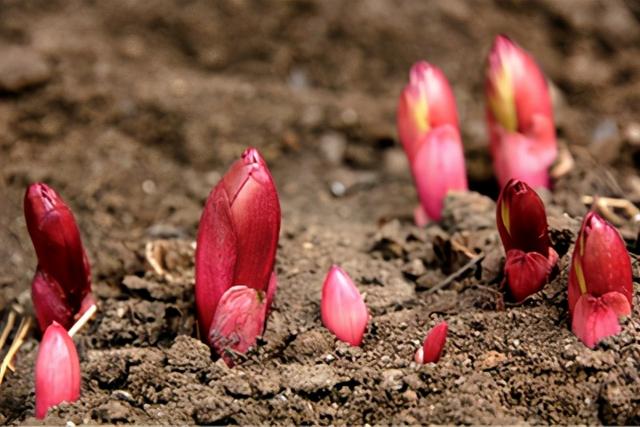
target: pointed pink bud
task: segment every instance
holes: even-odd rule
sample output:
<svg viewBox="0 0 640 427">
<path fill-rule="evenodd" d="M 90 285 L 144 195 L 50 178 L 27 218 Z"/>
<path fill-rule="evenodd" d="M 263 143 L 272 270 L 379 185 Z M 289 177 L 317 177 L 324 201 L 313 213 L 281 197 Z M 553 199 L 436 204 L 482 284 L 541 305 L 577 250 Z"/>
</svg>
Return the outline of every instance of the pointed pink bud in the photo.
<svg viewBox="0 0 640 427">
<path fill-rule="evenodd" d="M 594 212 L 589 212 L 584 219 L 574 249 L 569 276 L 568 293 L 569 310 L 572 316 L 572 330 L 587 346 L 592 347 L 605 337 L 619 333 L 618 318 L 630 315 L 633 297 L 632 271 L 630 258 L 619 232 L 610 224 Z"/>
<path fill-rule="evenodd" d="M 410 162 L 412 161 L 419 148 L 419 141 L 431 130 L 437 127 L 448 124 L 457 129 L 458 123 L 457 110 L 453 93 L 446 78 L 440 69 L 424 61 L 420 61 L 412 66 L 410 73 L 410 80 L 400 96 L 397 115 L 397 125 L 400 138 Z"/>
<path fill-rule="evenodd" d="M 547 282 L 550 274 L 558 259 L 556 251 L 551 247 L 544 204 L 535 191 L 524 182 L 516 180 L 510 180 L 502 190 L 497 203 L 496 216 L 497 227 L 506 253 L 505 278 L 511 295 L 516 302 L 520 302 L 542 289 Z"/>
<path fill-rule="evenodd" d="M 369 318 L 368 310 L 362 297 L 356 286 L 347 273 L 334 264 L 329 271 L 325 279 L 322 290 L 321 307 L 321 315 L 323 323 L 327 329 L 333 333 L 337 338 L 354 346 L 359 346 L 362 342 Z"/>
<path fill-rule="evenodd" d="M 56 192 L 45 184 L 37 183 L 31 185 L 27 190 L 24 201 L 25 218 L 38 260 L 38 270 L 31 288 L 38 290 L 33 296 L 37 316 L 42 331 L 53 319 L 67 328 L 73 323 L 74 317 L 81 315 L 82 301 L 91 293 L 91 277 L 89 263 L 81 241 L 79 230 L 72 212 Z M 44 312 L 40 312 L 37 307 L 50 307 Z M 65 307 L 59 305 L 64 303 Z"/>
<path fill-rule="evenodd" d="M 43 419 L 46 415 L 48 409 L 63 402 L 74 402 L 79 398 L 81 381 L 79 358 L 73 341 L 63 326 L 54 321 L 47 327 L 39 347 L 35 369 L 35 414 L 38 419 Z"/>
<path fill-rule="evenodd" d="M 411 165 L 413 175 L 421 204 L 427 216 L 433 220 L 437 221 L 441 220 L 444 200 L 450 191 L 463 191 L 468 189 L 463 149 L 457 129 L 449 125 L 443 125 L 431 131 L 425 136 Z"/>
<path fill-rule="evenodd" d="M 448 331 L 448 325 L 446 321 L 443 321 L 431 329 L 427 335 L 422 346 L 416 351 L 415 358 L 416 363 L 436 363 L 439 361 L 445 345 Z"/>
<path fill-rule="evenodd" d="M 237 285 L 228 289 L 221 298 L 212 321 L 208 337 L 210 344 L 229 366 L 233 366 L 233 361 L 229 354 L 229 350 L 240 353 L 245 353 L 255 344 L 257 339 L 262 333 L 264 328 L 267 309 L 267 304 L 265 292 L 241 285 Z"/>
<path fill-rule="evenodd" d="M 448 191 L 467 190 L 467 182 L 463 149 L 458 128 L 458 119 L 454 96 L 445 76 L 437 67 L 422 61 L 413 66 L 410 73 L 410 81 L 401 94 L 398 106 L 397 119 L 398 132 L 405 151 L 408 158 L 423 210 L 415 213 L 416 224 L 423 225 L 430 219 L 437 220 L 441 218 L 442 203 Z"/>
<path fill-rule="evenodd" d="M 280 226 L 280 205 L 275 185 L 266 164 L 255 148 L 249 148 L 243 154 L 231 167 L 211 193 L 206 203 L 199 225 L 196 254 L 196 278 L 195 297 L 201 336 L 206 337 L 223 294 L 234 285 L 242 285 L 270 294 L 270 301 L 275 293 L 275 287 L 270 285 L 274 266 Z"/>
<path fill-rule="evenodd" d="M 490 53 L 487 68 L 485 90 L 487 102 L 487 116 L 494 166 L 499 183 L 503 187 L 509 179 L 515 178 L 523 180 L 535 188 L 541 186 L 549 187 L 549 180 L 547 170 L 557 155 L 557 147 L 551 100 L 546 80 L 532 57 L 525 51 L 505 36 L 500 35 L 496 39 Z"/>
</svg>

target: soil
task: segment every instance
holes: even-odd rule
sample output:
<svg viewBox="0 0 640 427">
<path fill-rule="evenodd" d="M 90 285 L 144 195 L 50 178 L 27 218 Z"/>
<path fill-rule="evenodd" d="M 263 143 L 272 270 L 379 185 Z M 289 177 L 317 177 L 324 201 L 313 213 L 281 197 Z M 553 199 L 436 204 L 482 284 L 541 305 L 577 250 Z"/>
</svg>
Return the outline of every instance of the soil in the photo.
<svg viewBox="0 0 640 427">
<path fill-rule="evenodd" d="M 75 212 L 92 264 L 99 314 L 75 339 L 80 353 L 83 378 L 81 400 L 52 409 L 44 422 L 34 418 L 33 368 L 39 334 L 32 332 L 16 357 L 16 369 L 0 387 L 0 424 L 129 423 L 160 424 L 367 424 L 407 423 L 542 424 L 640 424 L 640 346 L 639 297 L 622 333 L 589 350 L 568 330 L 566 270 L 579 221 L 588 208 L 580 200 L 585 194 L 640 200 L 640 5 L 633 1 L 482 1 L 403 2 L 390 0 L 342 1 L 102 1 L 3 1 L 0 26 L 0 307 L 16 302 L 27 308 L 35 259 L 22 214 L 22 196 L 28 183 L 43 180 L 58 190 Z M 554 245 L 560 255 L 560 273 L 543 291 L 520 305 L 504 304 L 500 291 L 503 254 L 494 222 L 496 188 L 486 148 L 482 94 L 484 59 L 495 34 L 506 33 L 534 54 L 552 82 L 559 139 L 573 154 L 575 164 L 545 196 Z M 280 287 L 262 340 L 233 368 L 226 368 L 194 334 L 193 242 L 204 200 L 230 163 L 249 145 L 259 147 L 274 174 L 284 211 L 277 265 Z M 395 104 L 412 62 L 427 59 L 446 71 L 457 97 L 472 193 L 449 198 L 443 222 L 420 229 L 411 223 L 416 196 L 395 131 Z M 320 323 L 319 300 L 323 278 L 332 263 L 341 264 L 365 295 L 372 317 L 363 345 L 357 349 L 337 341 Z M 428 329 L 444 318 L 450 325 L 444 356 L 437 365 L 415 365 L 413 355 Z M 619 224 L 633 256 L 636 282 L 637 225 Z M 153 269 L 146 257 L 151 256 L 161 268 Z"/>
</svg>

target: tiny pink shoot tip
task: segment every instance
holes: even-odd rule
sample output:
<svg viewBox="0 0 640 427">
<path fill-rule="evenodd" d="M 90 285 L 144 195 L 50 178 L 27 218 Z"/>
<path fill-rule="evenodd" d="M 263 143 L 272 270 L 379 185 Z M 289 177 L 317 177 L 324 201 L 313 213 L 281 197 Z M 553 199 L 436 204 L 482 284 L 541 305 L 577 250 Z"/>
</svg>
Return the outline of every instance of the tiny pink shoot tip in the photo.
<svg viewBox="0 0 640 427">
<path fill-rule="evenodd" d="M 339 339 L 353 346 L 360 346 L 366 329 L 369 318 L 368 310 L 360 293 L 352 280 L 343 269 L 334 265 L 329 271 L 323 284 L 321 302 L 321 314 L 323 325 Z"/>
<path fill-rule="evenodd" d="M 446 341 L 448 330 L 448 325 L 446 321 L 443 321 L 431 329 L 427 335 L 422 346 L 416 351 L 415 358 L 416 363 L 426 364 L 429 363 L 437 363 L 441 357 Z"/>
</svg>

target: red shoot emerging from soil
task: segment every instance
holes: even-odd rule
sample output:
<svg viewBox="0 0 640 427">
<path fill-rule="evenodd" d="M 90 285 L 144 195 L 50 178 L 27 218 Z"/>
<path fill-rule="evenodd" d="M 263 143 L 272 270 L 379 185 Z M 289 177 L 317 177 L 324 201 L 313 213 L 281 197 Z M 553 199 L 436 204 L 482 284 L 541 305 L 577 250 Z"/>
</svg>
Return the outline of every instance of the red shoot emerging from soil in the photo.
<svg viewBox="0 0 640 427">
<path fill-rule="evenodd" d="M 32 297 L 35 312 L 41 331 L 44 331 L 51 322 L 56 321 L 67 329 L 71 327 L 75 319 L 93 304 L 91 289 L 91 277 L 89 263 L 81 241 L 79 230 L 72 212 L 56 192 L 45 184 L 37 183 L 31 185 L 27 190 L 24 201 L 24 208 L 27 227 L 37 255 L 38 265 L 32 284 Z"/>
<path fill-rule="evenodd" d="M 505 36 L 500 35 L 496 39 L 490 52 L 487 67 L 485 89 L 487 104 L 487 116 L 491 151 L 493 158 L 495 172 L 500 185 L 503 186 L 512 178 L 520 179 L 534 188 L 549 187 L 548 169 L 557 156 L 557 147 L 551 101 L 546 80 L 532 57 L 525 51 Z"/>
<path fill-rule="evenodd" d="M 423 345 L 416 351 L 415 358 L 416 363 L 424 364 L 429 363 L 437 363 L 441 357 L 446 341 L 448 330 L 448 325 L 446 321 L 443 321 L 431 329 L 425 338 Z"/>
<path fill-rule="evenodd" d="M 79 398 L 81 381 L 79 358 L 73 341 L 63 326 L 54 321 L 46 330 L 39 347 L 35 368 L 35 414 L 38 419 L 44 418 L 49 408 L 63 402 L 73 402 Z"/>
<path fill-rule="evenodd" d="M 201 337 L 209 339 L 209 343 L 220 355 L 225 356 L 224 348 L 243 353 L 254 344 L 264 327 L 265 315 L 259 305 L 268 311 L 278 284 L 273 271 L 279 234 L 281 213 L 277 191 L 266 164 L 256 149 L 250 147 L 232 166 L 208 197 L 199 225 L 196 254 L 196 277 L 195 296 Z"/>
<path fill-rule="evenodd" d="M 505 278 L 510 294 L 517 303 L 542 289 L 547 282 L 550 274 L 558 259 L 556 251 L 551 247 L 545 210 L 543 202 L 534 190 L 525 183 L 517 180 L 510 180 L 501 192 L 497 204 L 496 217 L 497 227 L 506 253 Z"/>
<path fill-rule="evenodd" d="M 323 284 L 321 302 L 321 315 L 323 323 L 327 329 L 333 333 L 337 338 L 354 346 L 359 346 L 362 342 L 369 318 L 368 310 L 362 297 L 354 283 L 344 270 L 334 264 L 329 271 Z"/>
<path fill-rule="evenodd" d="M 569 277 L 568 298 L 572 321 L 572 329 L 575 334 L 586 346 L 593 348 L 598 342 L 607 337 L 618 334 L 621 330 L 618 319 L 631 315 L 633 291 L 631 261 L 623 240 L 616 229 L 593 211 L 585 216 L 574 250 Z"/>
<path fill-rule="evenodd" d="M 423 61 L 415 64 L 410 71 L 410 80 L 400 96 L 397 114 L 397 124 L 400 140 L 406 153 L 417 189 L 422 211 L 416 211 L 416 224 L 423 225 L 428 218 L 440 220 L 443 201 L 450 190 L 467 190 L 467 182 L 463 150 L 458 127 L 458 119 L 454 96 L 444 74 L 436 67 Z"/>
</svg>

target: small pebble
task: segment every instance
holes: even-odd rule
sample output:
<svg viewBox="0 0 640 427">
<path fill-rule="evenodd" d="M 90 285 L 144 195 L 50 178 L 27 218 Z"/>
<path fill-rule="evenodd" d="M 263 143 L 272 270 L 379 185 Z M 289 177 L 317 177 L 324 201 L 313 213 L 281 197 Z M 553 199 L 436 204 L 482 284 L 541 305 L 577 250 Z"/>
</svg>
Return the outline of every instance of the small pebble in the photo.
<svg viewBox="0 0 640 427">
<path fill-rule="evenodd" d="M 10 92 L 18 92 L 26 88 L 41 84 L 49 80 L 51 76 L 51 70 L 44 57 L 38 53 L 28 48 L 22 47 L 6 47 L 0 50 L 0 57 L 3 59 L 0 62 L 0 90 Z"/>
<path fill-rule="evenodd" d="M 346 191 L 346 186 L 341 182 L 337 181 L 333 181 L 330 185 L 330 190 L 332 195 L 336 197 L 341 197 L 345 195 Z"/>
</svg>

